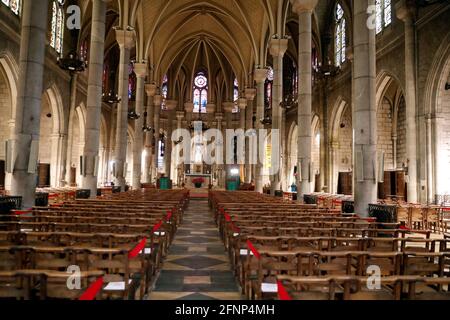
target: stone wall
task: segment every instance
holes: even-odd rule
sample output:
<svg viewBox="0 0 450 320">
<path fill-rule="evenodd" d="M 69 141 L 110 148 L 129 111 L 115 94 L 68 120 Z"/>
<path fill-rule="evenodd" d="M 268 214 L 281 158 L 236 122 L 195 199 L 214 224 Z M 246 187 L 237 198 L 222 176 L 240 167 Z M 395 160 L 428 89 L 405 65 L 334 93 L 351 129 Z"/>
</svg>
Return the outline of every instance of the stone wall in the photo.
<svg viewBox="0 0 450 320">
<path fill-rule="evenodd" d="M 377 113 L 377 123 L 378 137 L 377 150 L 379 153 L 384 152 L 385 154 L 385 170 L 394 169 L 393 156 L 392 128 L 392 108 L 390 102 L 384 98 Z"/>
</svg>

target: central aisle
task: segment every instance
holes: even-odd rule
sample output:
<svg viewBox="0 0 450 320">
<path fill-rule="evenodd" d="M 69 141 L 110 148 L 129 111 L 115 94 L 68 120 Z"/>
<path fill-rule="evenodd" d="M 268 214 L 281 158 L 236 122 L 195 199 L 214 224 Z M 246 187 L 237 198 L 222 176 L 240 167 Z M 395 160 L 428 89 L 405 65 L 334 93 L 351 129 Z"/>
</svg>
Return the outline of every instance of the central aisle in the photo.
<svg viewBox="0 0 450 320">
<path fill-rule="evenodd" d="M 169 253 L 163 264 L 163 267 L 152 292 L 149 296 L 148 300 L 206 300 L 210 299 L 229 300 L 238 300 L 243 299 L 232 272 L 229 260 L 220 237 L 218 229 L 215 224 L 213 215 L 209 209 L 207 199 L 191 199 L 188 208 L 185 212 L 183 221 L 179 228 L 174 241 L 170 248 Z"/>
</svg>

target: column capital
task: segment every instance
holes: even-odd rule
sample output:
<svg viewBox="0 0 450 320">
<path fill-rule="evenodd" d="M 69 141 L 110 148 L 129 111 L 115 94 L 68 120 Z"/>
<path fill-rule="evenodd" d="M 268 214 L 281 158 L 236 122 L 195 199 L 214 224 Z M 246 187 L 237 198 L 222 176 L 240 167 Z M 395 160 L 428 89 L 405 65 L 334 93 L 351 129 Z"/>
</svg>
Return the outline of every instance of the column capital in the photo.
<svg viewBox="0 0 450 320">
<path fill-rule="evenodd" d="M 176 109 L 178 105 L 178 101 L 176 100 L 166 100 L 166 109 L 169 111 L 175 110 Z"/>
<path fill-rule="evenodd" d="M 234 109 L 235 105 L 233 102 L 225 102 L 222 104 L 224 112 L 232 113 Z"/>
<path fill-rule="evenodd" d="M 207 104 L 206 108 L 207 114 L 213 114 L 215 112 L 216 106 L 216 105 L 212 103 L 208 103 L 210 104 Z"/>
<path fill-rule="evenodd" d="M 116 40 L 121 48 L 123 47 L 126 49 L 131 49 L 135 44 L 135 35 L 134 31 L 125 30 L 119 29 L 115 29 Z"/>
<path fill-rule="evenodd" d="M 194 109 L 194 105 L 193 102 L 187 102 L 184 104 L 185 112 L 190 113 L 192 113 Z"/>
<path fill-rule="evenodd" d="M 253 101 L 256 95 L 256 89 L 254 88 L 246 88 L 245 91 L 245 98 L 250 101 Z"/>
<path fill-rule="evenodd" d="M 157 106 L 161 106 L 162 100 L 162 96 L 160 95 L 155 95 L 153 101 L 154 105 Z"/>
<path fill-rule="evenodd" d="M 318 0 L 290 0 L 292 7 L 292 11 L 298 14 L 306 12 L 308 12 L 312 13 L 312 12 L 315 8 L 318 2 Z"/>
<path fill-rule="evenodd" d="M 147 75 L 148 74 L 147 65 L 146 63 L 135 63 L 134 66 L 134 71 L 136 75 L 137 78 L 145 78 Z"/>
<path fill-rule="evenodd" d="M 407 0 L 399 0 L 401 1 L 397 2 L 395 6 L 396 10 L 396 15 L 398 19 L 403 21 L 404 22 L 412 21 L 415 17 L 416 12 L 416 8 L 414 2 L 415 1 Z"/>
<path fill-rule="evenodd" d="M 268 70 L 264 68 L 260 69 L 255 69 L 254 74 L 254 78 L 255 82 L 259 84 L 259 83 L 263 83 L 266 81 L 268 73 Z"/>
<path fill-rule="evenodd" d="M 244 110 L 246 109 L 247 105 L 247 99 L 243 98 L 239 98 L 241 99 L 238 99 L 238 105 L 239 109 Z"/>
<path fill-rule="evenodd" d="M 276 39 L 271 39 L 270 44 L 270 54 L 273 56 L 278 56 L 283 57 L 288 47 L 288 39 L 280 39 L 274 38 Z"/>
<path fill-rule="evenodd" d="M 145 87 L 145 89 L 147 96 L 154 97 L 156 94 L 157 88 L 156 84 L 146 84 Z"/>
</svg>

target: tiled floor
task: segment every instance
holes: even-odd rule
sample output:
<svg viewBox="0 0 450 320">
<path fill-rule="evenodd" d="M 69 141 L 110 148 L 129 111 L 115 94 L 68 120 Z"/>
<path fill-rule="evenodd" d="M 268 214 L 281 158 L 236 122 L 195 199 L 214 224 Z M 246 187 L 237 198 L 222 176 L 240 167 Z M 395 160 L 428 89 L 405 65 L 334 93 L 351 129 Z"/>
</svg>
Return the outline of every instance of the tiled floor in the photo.
<svg viewBox="0 0 450 320">
<path fill-rule="evenodd" d="M 219 236 L 219 232 L 215 224 L 206 199 L 191 199 L 189 207 L 185 213 L 183 221 L 169 250 L 169 254 L 165 260 L 160 274 L 155 284 L 155 288 L 148 297 L 149 300 L 208 300 L 212 299 L 223 300 L 238 300 L 243 299 L 232 272 L 228 257 Z"/>
</svg>

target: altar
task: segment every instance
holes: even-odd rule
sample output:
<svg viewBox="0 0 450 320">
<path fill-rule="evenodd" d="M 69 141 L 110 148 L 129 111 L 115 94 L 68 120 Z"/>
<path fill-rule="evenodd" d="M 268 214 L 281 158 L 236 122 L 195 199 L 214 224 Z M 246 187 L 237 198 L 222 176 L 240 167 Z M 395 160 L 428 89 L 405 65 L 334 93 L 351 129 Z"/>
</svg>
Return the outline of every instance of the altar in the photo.
<svg viewBox="0 0 450 320">
<path fill-rule="evenodd" d="M 213 183 L 213 178 L 211 174 L 185 174 L 185 187 L 188 188 L 192 189 L 196 188 L 195 183 L 194 181 L 197 179 L 203 179 L 204 181 L 203 185 L 201 186 L 204 188 L 206 188 Z"/>
</svg>

